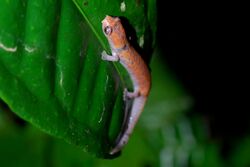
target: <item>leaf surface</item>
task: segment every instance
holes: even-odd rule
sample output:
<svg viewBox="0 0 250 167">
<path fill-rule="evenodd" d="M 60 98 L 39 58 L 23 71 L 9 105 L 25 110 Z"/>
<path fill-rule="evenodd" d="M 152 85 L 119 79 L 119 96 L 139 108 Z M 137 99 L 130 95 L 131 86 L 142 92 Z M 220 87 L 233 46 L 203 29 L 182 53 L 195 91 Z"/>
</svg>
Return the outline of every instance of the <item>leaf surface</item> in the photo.
<svg viewBox="0 0 250 167">
<path fill-rule="evenodd" d="M 108 46 L 105 38 L 101 30 L 101 21 L 107 14 L 115 16 L 124 16 L 131 24 L 135 31 L 142 48 L 146 45 L 147 37 L 152 36 L 154 27 L 153 29 L 149 23 L 153 16 L 153 11 L 149 12 L 148 9 L 154 9 L 154 1 L 118 1 L 114 0 L 110 1 L 80 1 L 60 0 L 22 0 L 18 1 L 12 0 L 4 0 L 0 2 L 0 98 L 18 115 L 48 133 L 81 147 L 85 150 L 100 157 L 106 157 L 120 130 L 123 117 L 124 103 L 123 105 L 122 94 L 124 86 L 122 73 L 126 73 L 119 65 L 102 61 L 100 55 L 103 50 L 108 50 Z M 120 5 L 124 2 L 126 11 Z M 152 40 L 148 42 L 152 46 Z"/>
</svg>

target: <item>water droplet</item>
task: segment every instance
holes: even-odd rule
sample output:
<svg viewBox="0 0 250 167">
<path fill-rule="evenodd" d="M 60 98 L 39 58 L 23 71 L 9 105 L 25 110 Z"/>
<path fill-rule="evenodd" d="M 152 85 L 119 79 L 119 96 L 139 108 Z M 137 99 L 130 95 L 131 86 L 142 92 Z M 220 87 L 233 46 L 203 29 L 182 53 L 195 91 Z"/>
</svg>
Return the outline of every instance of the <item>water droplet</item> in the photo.
<svg viewBox="0 0 250 167">
<path fill-rule="evenodd" d="M 125 12 L 126 10 L 126 6 L 125 1 L 123 1 L 120 6 L 120 8 L 121 12 Z"/>
</svg>

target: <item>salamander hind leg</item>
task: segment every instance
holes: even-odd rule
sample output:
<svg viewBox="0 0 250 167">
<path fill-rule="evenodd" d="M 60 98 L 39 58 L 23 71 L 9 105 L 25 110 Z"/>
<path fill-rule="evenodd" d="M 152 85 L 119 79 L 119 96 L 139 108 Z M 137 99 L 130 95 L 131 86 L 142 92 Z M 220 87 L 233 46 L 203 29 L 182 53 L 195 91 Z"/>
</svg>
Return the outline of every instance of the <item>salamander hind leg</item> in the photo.
<svg viewBox="0 0 250 167">
<path fill-rule="evenodd" d="M 108 55 L 104 50 L 101 55 L 102 55 L 102 59 L 108 61 L 119 61 L 119 59 L 118 55 L 114 54 L 116 55 Z"/>
<path fill-rule="evenodd" d="M 126 100 L 138 97 L 140 95 L 139 91 L 130 92 L 126 89 L 128 88 L 125 88 L 123 94 L 123 98 L 125 102 Z"/>
</svg>

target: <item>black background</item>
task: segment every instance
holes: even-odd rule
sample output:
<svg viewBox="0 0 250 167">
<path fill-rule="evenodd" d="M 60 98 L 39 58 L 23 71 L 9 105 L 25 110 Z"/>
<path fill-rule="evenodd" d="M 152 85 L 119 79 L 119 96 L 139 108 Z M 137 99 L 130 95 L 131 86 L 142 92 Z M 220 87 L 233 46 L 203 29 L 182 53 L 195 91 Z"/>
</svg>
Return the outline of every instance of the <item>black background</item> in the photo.
<svg viewBox="0 0 250 167">
<path fill-rule="evenodd" d="M 211 140 L 216 140 L 222 143 L 222 155 L 226 157 L 229 151 L 237 141 L 249 133 L 249 107 L 244 107 L 247 103 L 247 95 L 246 91 L 247 87 L 243 79 L 248 76 L 243 74 L 245 66 L 241 60 L 237 45 L 238 39 L 235 38 L 240 31 L 234 28 L 234 23 L 232 23 L 233 15 L 230 11 L 232 8 L 227 12 L 226 5 L 213 2 L 208 3 L 202 2 L 187 3 L 163 1 L 158 1 L 157 7 L 158 19 L 158 30 L 157 34 L 158 40 L 158 44 L 162 51 L 165 62 L 177 76 L 184 86 L 195 100 L 194 110 L 189 115 L 200 115 L 204 117 L 208 120 L 208 124 L 210 131 L 210 136 Z"/>
</svg>

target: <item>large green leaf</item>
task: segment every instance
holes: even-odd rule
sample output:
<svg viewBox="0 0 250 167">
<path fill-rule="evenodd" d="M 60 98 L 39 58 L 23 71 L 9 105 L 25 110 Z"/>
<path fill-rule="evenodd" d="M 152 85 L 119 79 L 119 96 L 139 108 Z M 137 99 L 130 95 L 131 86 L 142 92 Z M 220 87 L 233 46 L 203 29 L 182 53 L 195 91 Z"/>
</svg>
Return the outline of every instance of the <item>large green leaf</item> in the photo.
<svg viewBox="0 0 250 167">
<path fill-rule="evenodd" d="M 120 130 L 123 117 L 124 104 L 122 98 L 122 91 L 124 86 L 122 73 L 125 71 L 117 71 L 120 67 L 111 63 L 105 62 L 100 59 L 100 54 L 104 49 L 108 51 L 108 45 L 101 31 L 101 21 L 107 14 L 115 16 L 124 16 L 129 22 L 135 30 L 139 45 L 145 50 L 152 47 L 155 29 L 155 0 L 145 1 L 119 1 L 115 0 L 103 1 L 74 1 L 76 6 L 69 0 L 2 0 L 0 3 L 0 98 L 17 114 L 24 119 L 50 134 L 62 138 L 71 143 L 75 144 L 97 156 L 104 157 L 109 156 L 108 152 Z M 81 11 L 79 12 L 76 7 Z"/>
<path fill-rule="evenodd" d="M 152 72 L 152 78 L 154 82 L 148 102 L 133 135 L 132 135 L 129 143 L 124 150 L 121 157 L 111 161 L 107 160 L 97 159 L 89 156 L 80 150 L 67 144 L 60 140 L 53 139 L 36 130 L 28 124 L 23 128 L 17 127 L 14 121 L 6 121 L 10 120 L 8 111 L 0 113 L 0 158 L 1 166 L 51 166 L 68 167 L 72 166 L 77 167 L 87 166 L 96 167 L 118 167 L 128 166 L 132 167 L 143 166 L 175 166 L 173 167 L 188 166 L 196 167 L 205 166 L 225 166 L 226 161 L 222 161 L 220 153 L 220 148 L 217 142 L 208 139 L 207 132 L 203 118 L 199 116 L 185 116 L 185 111 L 189 110 L 192 105 L 192 99 L 186 94 L 178 81 L 174 77 L 160 58 L 155 55 L 151 62 Z M 243 142 L 242 148 L 237 145 L 237 150 L 232 158 L 234 166 L 245 166 L 250 161 L 247 159 L 248 151 L 247 142 Z M 25 144 L 29 141 L 29 150 Z M 16 161 L 8 162 L 14 157 Z M 31 161 L 27 155 L 33 157 Z"/>
</svg>

